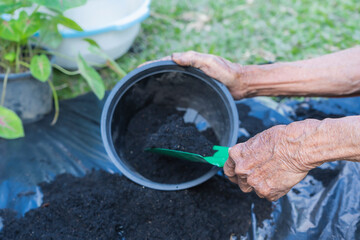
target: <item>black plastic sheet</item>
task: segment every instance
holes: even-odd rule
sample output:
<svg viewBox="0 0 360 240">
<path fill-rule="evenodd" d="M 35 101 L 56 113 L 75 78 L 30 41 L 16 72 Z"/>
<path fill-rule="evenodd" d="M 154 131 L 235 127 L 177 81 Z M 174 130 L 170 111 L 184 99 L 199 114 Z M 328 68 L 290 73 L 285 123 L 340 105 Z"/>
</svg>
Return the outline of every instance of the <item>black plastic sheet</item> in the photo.
<svg viewBox="0 0 360 240">
<path fill-rule="evenodd" d="M 14 140 L 6 140 L 0 139 L 0 208 L 8 208 L 13 209 L 21 215 L 33 208 L 40 206 L 42 197 L 40 189 L 35 185 L 40 182 L 52 180 L 57 175 L 63 173 L 70 173 L 76 176 L 82 176 L 93 169 L 103 169 L 109 172 L 118 172 L 114 165 L 109 161 L 101 140 L 99 125 L 103 102 L 98 101 L 94 95 L 89 94 L 78 98 L 61 102 L 60 107 L 60 116 L 56 125 L 50 126 L 54 114 L 50 114 L 37 123 L 25 125 L 25 138 Z"/>
<path fill-rule="evenodd" d="M 82 176 L 93 169 L 103 169 L 111 173 L 119 172 L 109 160 L 102 144 L 99 127 L 103 101 L 98 101 L 91 93 L 74 99 L 62 101 L 60 107 L 61 111 L 58 123 L 54 126 L 50 126 L 52 115 L 48 116 L 39 122 L 25 126 L 26 137 L 18 140 L 0 140 L 0 208 L 9 208 L 19 212 L 19 217 L 31 209 L 38 207 L 42 204 L 42 198 L 41 189 L 36 185 L 40 182 L 52 180 L 56 175 L 67 172 L 77 176 Z M 360 185 L 360 164 L 351 162 L 339 161 L 324 164 L 298 184 L 285 196 L 274 203 L 273 220 L 265 220 L 263 228 L 256 228 L 255 217 L 252 223 L 253 227 L 245 238 L 252 239 L 360 239 L 360 193 L 358 189 Z M 336 117 L 360 114 L 360 97 L 355 98 L 331 99 L 307 99 L 303 101 L 289 100 L 277 103 L 268 98 L 256 98 L 237 101 L 240 122 L 239 131 L 239 141 L 244 141 L 253 135 L 275 125 L 284 124 L 310 117 L 321 119 L 327 116 Z M 325 176 L 330 172 L 332 173 L 326 182 L 319 180 L 321 176 Z M 257 123 L 258 128 L 248 131 L 249 124 Z"/>
</svg>

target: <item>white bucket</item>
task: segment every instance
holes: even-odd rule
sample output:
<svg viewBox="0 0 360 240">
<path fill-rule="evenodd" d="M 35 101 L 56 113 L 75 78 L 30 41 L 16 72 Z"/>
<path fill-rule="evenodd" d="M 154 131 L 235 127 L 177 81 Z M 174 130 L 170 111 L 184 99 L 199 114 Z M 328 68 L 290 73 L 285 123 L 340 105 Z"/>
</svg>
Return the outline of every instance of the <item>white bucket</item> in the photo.
<svg viewBox="0 0 360 240">
<path fill-rule="evenodd" d="M 60 31 L 64 39 L 59 47 L 55 51 L 66 57 L 56 56 L 55 63 L 65 68 L 72 69 L 78 68 L 75 59 L 79 53 L 83 56 L 85 60 L 92 64 L 104 64 L 105 60 L 89 52 L 88 49 L 89 44 L 81 39 L 86 38 L 90 38 L 96 41 L 100 46 L 111 58 L 115 59 L 126 53 L 132 44 L 139 31 L 141 22 L 149 16 L 150 12 L 149 7 L 151 0 L 88 0 L 85 5 L 65 11 L 64 15 L 70 18 L 79 24 L 85 31 L 79 32 L 63 28 Z"/>
</svg>

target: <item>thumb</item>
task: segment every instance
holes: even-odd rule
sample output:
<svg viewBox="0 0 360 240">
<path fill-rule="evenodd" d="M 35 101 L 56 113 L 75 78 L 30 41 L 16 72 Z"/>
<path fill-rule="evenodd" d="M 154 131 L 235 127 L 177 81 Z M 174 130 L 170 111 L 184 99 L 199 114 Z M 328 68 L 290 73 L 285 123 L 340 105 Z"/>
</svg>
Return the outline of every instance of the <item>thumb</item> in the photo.
<svg viewBox="0 0 360 240">
<path fill-rule="evenodd" d="M 173 53 L 171 57 L 173 61 L 179 65 L 184 66 L 191 66 L 191 62 L 189 56 L 183 53 Z"/>
</svg>

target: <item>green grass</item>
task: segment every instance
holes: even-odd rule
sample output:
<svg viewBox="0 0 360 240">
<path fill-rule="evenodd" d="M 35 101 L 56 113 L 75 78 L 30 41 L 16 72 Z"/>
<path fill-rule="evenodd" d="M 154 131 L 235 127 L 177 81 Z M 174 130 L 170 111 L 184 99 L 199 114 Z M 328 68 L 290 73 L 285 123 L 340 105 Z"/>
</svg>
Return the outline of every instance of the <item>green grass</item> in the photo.
<svg viewBox="0 0 360 240">
<path fill-rule="evenodd" d="M 127 73 L 145 61 L 157 59 L 175 52 L 191 50 L 219 55 L 233 61 L 244 64 L 257 64 L 272 61 L 291 61 L 308 58 L 355 46 L 360 44 L 360 0 L 329 0 L 325 1 L 307 0 L 249 0 L 245 1 L 233 0 L 170 0 L 153 0 L 151 7 L 152 11 L 151 17 L 143 22 L 142 29 L 133 46 L 133 51 L 116 60 Z M 75 97 L 90 90 L 80 77 L 69 77 L 56 72 L 55 81 L 61 98 Z M 107 69 L 102 69 L 101 74 L 105 81 L 106 86 L 109 90 L 119 79 Z"/>
</svg>

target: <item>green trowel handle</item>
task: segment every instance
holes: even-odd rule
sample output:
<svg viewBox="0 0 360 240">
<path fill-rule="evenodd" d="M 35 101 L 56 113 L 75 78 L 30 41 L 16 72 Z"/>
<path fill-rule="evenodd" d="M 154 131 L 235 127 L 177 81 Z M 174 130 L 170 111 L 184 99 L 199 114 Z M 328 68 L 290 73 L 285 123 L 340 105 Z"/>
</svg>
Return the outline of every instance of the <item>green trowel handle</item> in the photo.
<svg viewBox="0 0 360 240">
<path fill-rule="evenodd" d="M 223 167 L 229 156 L 228 152 L 229 148 L 229 147 L 220 146 L 214 145 L 212 149 L 217 151 L 213 156 L 205 157 L 204 158 L 207 162 L 211 164 L 219 167 Z"/>
<path fill-rule="evenodd" d="M 168 156 L 177 158 L 194 162 L 210 163 L 211 164 L 219 167 L 223 167 L 225 163 L 228 158 L 228 147 L 226 147 L 214 145 L 212 149 L 216 151 L 213 156 L 204 157 L 198 154 L 186 152 L 175 150 L 160 148 L 149 148 L 145 149 L 145 151 L 154 153 Z"/>
<path fill-rule="evenodd" d="M 161 148 L 146 148 L 145 151 L 154 153 L 171 157 L 173 157 L 189 161 L 194 162 L 198 162 L 207 163 L 207 162 L 204 158 L 204 157 L 198 154 L 192 153 L 176 150 Z"/>
</svg>

